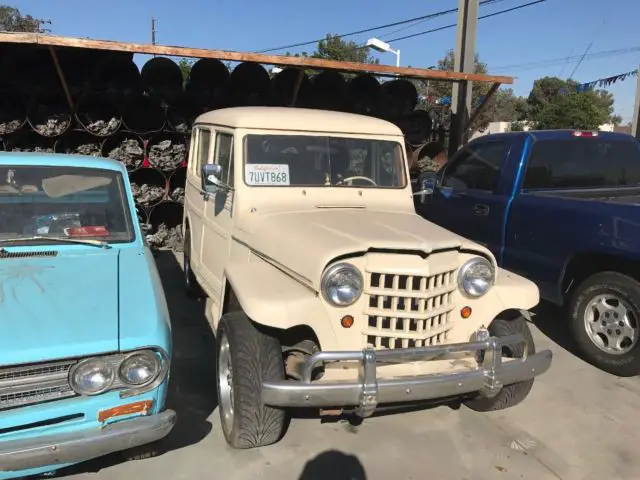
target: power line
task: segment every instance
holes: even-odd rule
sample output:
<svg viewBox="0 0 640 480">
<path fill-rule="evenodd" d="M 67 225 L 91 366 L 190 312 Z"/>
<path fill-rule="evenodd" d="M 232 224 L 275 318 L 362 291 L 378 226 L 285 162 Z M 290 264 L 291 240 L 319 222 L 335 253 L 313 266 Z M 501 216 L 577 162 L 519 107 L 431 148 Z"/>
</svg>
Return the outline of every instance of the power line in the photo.
<svg viewBox="0 0 640 480">
<path fill-rule="evenodd" d="M 424 20 L 419 20 L 414 23 L 411 25 L 404 26 L 400 28 L 384 34 L 381 36 L 381 40 L 383 37 L 387 37 L 389 36 L 414 27 L 420 24 L 424 23 L 431 19 L 422 19 Z M 480 2 L 479 6 L 480 5 L 484 5 L 500 3 L 506 0 L 492 0 L 494 1 L 484 2 Z"/>
<path fill-rule="evenodd" d="M 453 23 L 448 25 L 408 35 L 387 40 L 388 43 L 396 42 L 423 35 L 457 27 L 457 23 Z M 500 15 L 545 2 L 548 0 L 536 0 L 531 2 L 507 9 L 502 10 L 489 14 L 478 17 L 478 20 L 484 19 Z M 367 45 L 361 45 L 345 50 L 349 51 L 367 48 Z"/>
<path fill-rule="evenodd" d="M 565 62 L 575 60 L 579 60 L 584 55 L 578 55 L 576 56 L 562 57 L 558 58 L 542 60 L 527 63 L 513 64 L 492 68 L 491 71 L 519 69 L 526 69 L 560 65 Z M 640 52 L 640 46 L 596 52 L 585 55 L 585 59 L 595 59 L 628 54 Z"/>
<path fill-rule="evenodd" d="M 507 13 L 538 4 L 546 2 L 548 0 L 536 0 L 531 2 L 507 9 L 501 10 L 490 14 L 479 16 L 478 20 L 484 19 L 496 16 Z M 451 28 L 457 27 L 457 23 L 452 24 L 425 31 L 416 33 L 409 35 L 388 40 L 387 39 L 387 43 L 396 42 L 439 31 Z"/>
<path fill-rule="evenodd" d="M 605 26 L 608 20 L 612 15 L 615 10 L 615 5 L 610 11 L 609 9 L 609 14 L 604 18 L 602 23 L 591 41 L 588 45 L 579 61 L 577 63 L 570 75 L 568 79 L 573 79 L 573 76 L 581 65 L 585 57 L 591 49 L 595 41 L 601 33 Z"/>
<path fill-rule="evenodd" d="M 437 12 L 400 21 L 364 29 L 334 36 L 337 38 L 341 38 L 393 27 L 409 23 L 425 21 L 452 13 L 458 12 L 458 8 L 451 8 L 453 9 L 444 10 Z M 318 39 L 272 48 L 257 51 L 256 53 L 265 53 L 316 44 L 321 41 L 326 39 L 326 37 Z M 479 5 L 486 5 L 500 2 L 505 0 L 484 0 L 479 3 Z"/>
</svg>

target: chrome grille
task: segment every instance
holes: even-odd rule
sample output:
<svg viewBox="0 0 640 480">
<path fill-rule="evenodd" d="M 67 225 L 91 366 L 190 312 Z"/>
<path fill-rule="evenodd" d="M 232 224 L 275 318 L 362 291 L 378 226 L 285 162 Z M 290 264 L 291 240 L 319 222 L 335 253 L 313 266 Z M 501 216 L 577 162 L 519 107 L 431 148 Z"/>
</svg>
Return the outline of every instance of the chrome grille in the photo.
<svg viewBox="0 0 640 480">
<path fill-rule="evenodd" d="M 426 276 L 418 276 L 367 272 L 366 277 L 366 285 L 365 292 L 367 304 L 365 311 L 367 326 L 363 333 L 366 346 L 389 349 L 400 348 L 410 348 L 435 345 L 446 343 L 448 333 L 451 328 L 450 315 L 454 307 L 452 298 L 456 287 L 456 269 L 449 269 Z"/>
<path fill-rule="evenodd" d="M 75 392 L 71 388 L 68 381 L 68 374 L 71 367 L 78 361 L 76 360 L 62 361 L 0 368 L 0 410 L 14 408 L 74 396 Z"/>
</svg>

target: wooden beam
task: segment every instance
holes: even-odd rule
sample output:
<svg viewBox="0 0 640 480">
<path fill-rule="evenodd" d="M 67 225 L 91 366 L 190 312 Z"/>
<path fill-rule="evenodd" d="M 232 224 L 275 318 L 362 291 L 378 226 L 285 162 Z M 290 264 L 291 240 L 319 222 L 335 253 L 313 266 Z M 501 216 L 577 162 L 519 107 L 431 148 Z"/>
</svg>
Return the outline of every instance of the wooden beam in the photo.
<svg viewBox="0 0 640 480">
<path fill-rule="evenodd" d="M 75 110 L 74 105 L 71 94 L 68 87 L 65 76 L 60 64 L 56 53 L 54 47 L 49 46 L 49 50 L 56 70 L 61 84 L 68 104 L 70 109 L 70 113 L 73 114 Z"/>
<path fill-rule="evenodd" d="M 492 85 L 492 86 L 488 92 L 484 97 L 482 102 L 474 111 L 470 117 L 468 122 L 465 127 L 464 131 L 467 132 L 473 123 L 486 107 L 493 96 L 498 90 L 502 84 L 496 83 Z"/>
<path fill-rule="evenodd" d="M 144 44 L 136 44 L 112 41 L 65 37 L 32 33 L 22 33 L 0 32 L 0 43 L 29 44 L 64 47 L 117 51 L 143 54 L 201 58 L 210 58 L 228 61 L 260 63 L 274 65 L 337 70 L 347 72 L 370 73 L 381 76 L 398 76 L 412 78 L 446 81 L 468 81 L 509 84 L 513 83 L 513 77 L 486 75 L 471 73 L 444 71 L 351 62 L 345 62 L 305 57 L 292 57 L 241 52 Z"/>
</svg>

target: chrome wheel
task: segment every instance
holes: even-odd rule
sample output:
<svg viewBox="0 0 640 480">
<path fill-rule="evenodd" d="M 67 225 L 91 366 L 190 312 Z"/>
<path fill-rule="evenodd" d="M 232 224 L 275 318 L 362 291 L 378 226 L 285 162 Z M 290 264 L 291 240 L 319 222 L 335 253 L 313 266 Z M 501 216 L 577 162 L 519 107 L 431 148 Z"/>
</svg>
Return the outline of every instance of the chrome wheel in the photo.
<svg viewBox="0 0 640 480">
<path fill-rule="evenodd" d="M 617 295 L 611 294 L 602 294 L 596 296 L 587 304 L 584 315 L 584 324 L 586 332 L 593 343 L 600 349 L 608 354 L 621 355 L 629 352 L 637 344 L 639 335 L 638 320 L 636 314 L 628 303 Z"/>
<path fill-rule="evenodd" d="M 233 397 L 233 373 L 229 342 L 226 334 L 223 334 L 219 340 L 220 342 L 218 361 L 218 373 L 219 395 L 218 401 L 224 428 L 228 433 L 233 427 L 234 416 Z"/>
</svg>

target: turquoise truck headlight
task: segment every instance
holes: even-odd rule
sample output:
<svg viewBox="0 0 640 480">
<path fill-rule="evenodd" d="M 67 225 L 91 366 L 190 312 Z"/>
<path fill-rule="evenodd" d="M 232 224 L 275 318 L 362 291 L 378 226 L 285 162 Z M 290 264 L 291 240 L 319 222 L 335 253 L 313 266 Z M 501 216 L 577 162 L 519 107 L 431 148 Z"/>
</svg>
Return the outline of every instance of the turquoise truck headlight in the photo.
<svg viewBox="0 0 640 480">
<path fill-rule="evenodd" d="M 139 387 L 147 384 L 153 381 L 161 371 L 161 364 L 159 358 L 153 353 L 149 351 L 142 351 L 131 355 L 123 361 L 119 369 L 119 374 L 121 381 L 127 384 Z"/>
<path fill-rule="evenodd" d="M 491 263 L 486 259 L 482 257 L 475 257 L 465 263 L 460 269 L 458 276 L 459 287 L 464 296 L 471 298 L 478 298 L 486 294 L 494 283 L 495 275 L 494 269 Z"/>
<path fill-rule="evenodd" d="M 74 392 L 80 395 L 96 395 L 114 390 L 119 390 L 121 399 L 142 394 L 159 386 L 167 377 L 170 365 L 168 355 L 161 349 L 144 349 L 108 355 L 92 357 L 81 360 L 69 371 L 69 383 Z"/>
<path fill-rule="evenodd" d="M 94 395 L 102 393 L 110 389 L 114 382 L 115 378 L 115 373 L 112 365 L 98 358 L 90 358 L 80 362 L 73 367 L 69 374 L 70 380 L 70 385 L 75 392 L 81 395 Z"/>
</svg>

